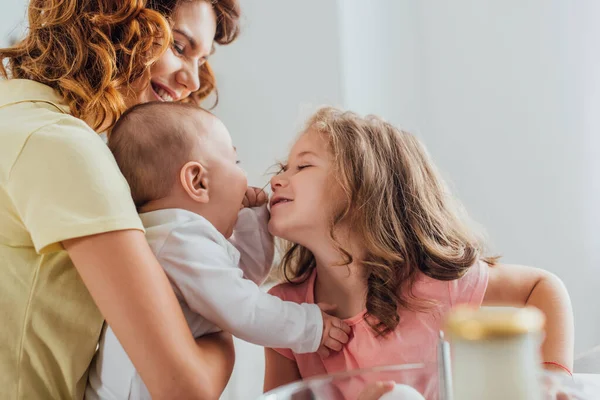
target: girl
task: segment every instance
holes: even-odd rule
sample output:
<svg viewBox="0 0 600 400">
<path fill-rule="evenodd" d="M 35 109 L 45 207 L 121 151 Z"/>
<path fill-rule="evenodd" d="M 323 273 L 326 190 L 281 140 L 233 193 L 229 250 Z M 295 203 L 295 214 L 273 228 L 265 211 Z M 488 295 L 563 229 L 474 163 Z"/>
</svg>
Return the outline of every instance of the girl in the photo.
<svg viewBox="0 0 600 400">
<path fill-rule="evenodd" d="M 573 358 L 573 319 L 569 297 L 561 281 L 550 273 L 530 267 L 500 264 L 493 258 L 485 258 L 481 241 L 465 222 L 460 208 L 447 189 L 425 150 L 416 138 L 375 117 L 362 118 L 353 113 L 325 107 L 310 118 L 303 133 L 292 148 L 282 172 L 272 178 L 271 219 L 269 225 L 271 233 L 291 243 L 282 260 L 282 271 L 287 282 L 273 288 L 270 292 L 285 300 L 310 303 L 324 302 L 337 305 L 334 315 L 344 319 L 352 328 L 351 339 L 340 353 L 324 358 L 314 354 L 298 355 L 286 350 L 266 348 L 266 373 L 264 387 L 266 391 L 301 378 L 381 365 L 436 361 L 436 342 L 447 311 L 456 304 L 485 305 L 536 306 L 547 315 L 547 330 L 542 352 L 545 367 L 571 373 Z"/>
<path fill-rule="evenodd" d="M 148 246 L 127 185 L 107 147 L 96 133 L 109 129 L 127 107 L 140 102 L 198 99 L 214 90 L 214 80 L 206 62 L 215 42 L 226 45 L 238 36 L 239 7 L 236 0 L 149 0 L 94 0 L 30 0 L 28 13 L 29 27 L 27 38 L 13 47 L 0 50 L 0 71 L 5 79 L 0 82 L 0 309 L 3 317 L 0 332 L 0 399 L 38 398 L 82 398 L 87 379 L 87 371 L 95 351 L 103 322 L 106 317 L 155 398 L 218 398 L 228 379 L 234 363 L 231 337 L 219 335 L 194 341 L 166 276 Z"/>
</svg>

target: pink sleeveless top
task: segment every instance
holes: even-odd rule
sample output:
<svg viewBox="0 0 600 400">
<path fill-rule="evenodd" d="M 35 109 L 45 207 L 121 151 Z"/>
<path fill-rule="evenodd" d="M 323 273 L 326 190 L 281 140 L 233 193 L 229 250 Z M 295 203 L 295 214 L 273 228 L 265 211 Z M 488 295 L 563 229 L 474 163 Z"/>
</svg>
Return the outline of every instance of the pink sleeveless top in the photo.
<svg viewBox="0 0 600 400">
<path fill-rule="evenodd" d="M 364 319 L 365 311 L 345 321 L 352 329 L 349 342 L 341 351 L 323 359 L 317 353 L 305 354 L 296 354 L 288 349 L 274 349 L 279 353 L 297 363 L 301 376 L 305 378 L 355 369 L 398 364 L 433 363 L 437 362 L 437 341 L 447 313 L 454 305 L 467 304 L 477 307 L 481 306 L 488 282 L 488 266 L 484 261 L 479 261 L 471 267 L 463 277 L 453 281 L 439 281 L 421 274 L 413 287 L 413 293 L 417 298 L 435 301 L 435 305 L 426 312 L 417 312 L 406 310 L 399 310 L 400 322 L 394 331 L 384 336 L 377 336 Z M 316 269 L 305 282 L 297 285 L 287 283 L 272 287 L 270 293 L 284 300 L 300 303 L 314 303 L 314 289 L 316 276 Z M 422 393 L 431 391 L 432 386 L 427 389 L 421 389 Z"/>
</svg>

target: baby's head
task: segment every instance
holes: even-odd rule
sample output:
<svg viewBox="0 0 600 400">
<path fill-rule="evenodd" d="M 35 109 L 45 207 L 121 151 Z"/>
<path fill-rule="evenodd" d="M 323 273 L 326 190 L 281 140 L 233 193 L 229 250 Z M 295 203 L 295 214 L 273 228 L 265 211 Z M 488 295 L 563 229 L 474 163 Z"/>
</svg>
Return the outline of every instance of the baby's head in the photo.
<svg viewBox="0 0 600 400">
<path fill-rule="evenodd" d="M 194 212 L 204 217 L 227 237 L 231 235 L 247 186 L 246 174 L 237 165 L 237 156 L 227 129 L 221 121 L 209 112 L 191 104 L 153 102 L 136 106 L 124 113 L 111 132 L 108 143 L 122 172 L 129 184 L 134 202 L 140 212 L 169 208 L 179 208 Z"/>
<path fill-rule="evenodd" d="M 310 118 L 304 131 L 292 148 L 283 171 L 272 179 L 271 219 L 269 226 L 271 233 L 294 243 L 283 258 L 283 269 L 287 279 L 294 280 L 301 279 L 311 272 L 325 247 L 337 250 L 340 264 L 347 264 L 354 259 L 362 264 L 368 282 L 367 311 L 382 322 L 378 329 L 386 331 L 395 327 L 398 321 L 397 307 L 409 307 L 410 294 L 402 295 L 399 286 L 413 282 L 419 271 L 435 279 L 448 280 L 459 278 L 479 257 L 480 249 L 478 237 L 462 222 L 461 209 L 450 194 L 425 149 L 416 137 L 374 116 L 362 117 L 330 107 L 320 110 Z"/>
</svg>

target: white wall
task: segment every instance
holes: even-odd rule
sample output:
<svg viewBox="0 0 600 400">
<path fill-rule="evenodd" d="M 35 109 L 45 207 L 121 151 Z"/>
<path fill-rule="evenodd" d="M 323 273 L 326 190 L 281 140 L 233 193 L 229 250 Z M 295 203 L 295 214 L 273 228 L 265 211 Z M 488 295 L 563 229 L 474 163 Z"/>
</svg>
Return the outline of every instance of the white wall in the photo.
<svg viewBox="0 0 600 400">
<path fill-rule="evenodd" d="M 238 40 L 229 46 L 218 49 L 212 60 L 216 73 L 221 102 L 215 111 L 226 123 L 236 144 L 241 162 L 248 172 L 250 182 L 261 187 L 269 181 L 264 172 L 275 162 L 276 156 L 285 157 L 291 139 L 307 115 L 318 106 L 324 104 L 341 104 L 340 52 L 337 28 L 338 20 L 336 3 L 332 1 L 313 0 L 295 1 L 264 0 L 260 1 L 241 1 L 244 15 L 242 34 Z"/>
<path fill-rule="evenodd" d="M 578 76 L 568 55 L 570 31 L 567 2 L 538 0 L 493 2 L 454 1 L 451 6 L 440 4 L 422 3 L 421 14 L 422 81 L 423 89 L 421 131 L 435 158 L 452 179 L 458 192 L 475 219 L 487 227 L 493 249 L 504 256 L 507 261 L 529 264 L 550 270 L 561 277 L 569 289 L 574 303 L 577 328 L 576 351 L 588 348 L 597 341 L 600 333 L 599 319 L 587 301 L 595 293 L 599 274 L 587 262 L 584 247 L 586 236 L 585 220 L 591 211 L 586 206 L 587 189 L 584 179 L 587 166 L 584 155 L 587 131 L 577 129 L 579 116 L 570 103 L 575 100 Z"/>
<path fill-rule="evenodd" d="M 22 36 L 25 27 L 27 2 L 24 0 L 3 0 L 2 7 L 2 11 L 0 14 L 0 47 L 8 46 L 12 40 L 16 40 Z"/>
<path fill-rule="evenodd" d="M 340 16 L 340 44 L 342 51 L 341 75 L 345 107 L 364 113 L 374 113 L 382 116 L 410 131 L 418 131 L 420 124 L 419 119 L 422 95 L 420 81 L 421 74 L 418 21 L 416 17 L 419 5 L 416 1 L 385 1 L 339 0 L 338 5 Z"/>
<path fill-rule="evenodd" d="M 568 11 L 568 22 L 570 38 L 567 56 L 568 64 L 573 71 L 574 83 L 570 87 L 569 103 L 574 117 L 571 132 L 578 133 L 583 140 L 582 158 L 584 165 L 582 180 L 583 188 L 581 195 L 583 199 L 584 237 L 580 247 L 585 258 L 579 276 L 574 278 L 578 283 L 575 287 L 584 291 L 579 297 L 579 316 L 584 320 L 579 326 L 580 329 L 589 318 L 589 334 L 581 340 L 591 339 L 590 342 L 599 345 L 600 337 L 598 330 L 600 323 L 600 313 L 594 310 L 595 293 L 592 289 L 600 287 L 599 273 L 600 257 L 600 236 L 598 228 L 600 221 L 600 114 L 599 110 L 600 100 L 600 54 L 597 50 L 600 27 L 596 18 L 600 13 L 600 3 L 595 1 L 570 3 Z M 600 373 L 600 346 L 592 353 L 587 355 L 578 362 L 580 369 Z"/>
</svg>

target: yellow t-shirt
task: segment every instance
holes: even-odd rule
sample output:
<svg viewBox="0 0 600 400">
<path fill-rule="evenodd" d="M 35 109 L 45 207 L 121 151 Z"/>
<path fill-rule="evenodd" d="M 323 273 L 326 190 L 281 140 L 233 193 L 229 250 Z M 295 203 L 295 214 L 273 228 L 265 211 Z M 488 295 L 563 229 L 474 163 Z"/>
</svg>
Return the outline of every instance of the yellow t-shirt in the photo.
<svg viewBox="0 0 600 400">
<path fill-rule="evenodd" d="M 82 121 L 70 115 L 67 107 L 50 87 L 30 80 L 1 80 L 0 85 L 0 387 L 0 399 L 82 399 L 87 379 L 87 370 L 94 354 L 103 323 L 103 318 L 61 244 L 63 240 L 111 231 L 143 228 L 131 199 L 129 188 L 110 152 L 99 136 Z"/>
</svg>

